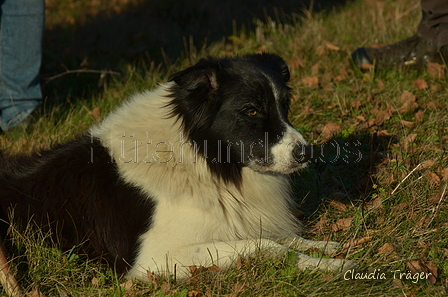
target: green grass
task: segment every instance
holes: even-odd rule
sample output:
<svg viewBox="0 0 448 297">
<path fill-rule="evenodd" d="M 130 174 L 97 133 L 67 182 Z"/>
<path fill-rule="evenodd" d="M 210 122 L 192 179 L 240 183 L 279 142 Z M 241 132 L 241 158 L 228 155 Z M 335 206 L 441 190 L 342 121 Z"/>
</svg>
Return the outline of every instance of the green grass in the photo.
<svg viewBox="0 0 448 297">
<path fill-rule="evenodd" d="M 283 24 L 268 18 L 257 22 L 255 29 L 243 29 L 221 42 L 214 42 L 200 49 L 188 45 L 182 58 L 173 63 L 153 64 L 143 60 L 134 64 L 123 64 L 120 75 L 111 76 L 96 89 L 77 96 L 64 95 L 58 104 L 49 104 L 47 115 L 37 120 L 25 131 L 17 129 L 0 136 L 1 149 L 28 152 L 73 138 L 106 115 L 109 111 L 132 93 L 155 86 L 159 82 L 205 55 L 223 56 L 266 51 L 281 54 L 290 65 L 294 98 L 290 120 L 310 142 L 323 146 L 325 155 L 306 172 L 294 178 L 297 200 L 304 212 L 306 225 L 310 227 L 309 239 L 322 240 L 329 239 L 346 243 L 353 239 L 371 238 L 364 243 L 353 247 L 345 254 L 362 265 L 360 271 L 372 272 L 376 269 L 387 274 L 384 280 L 344 280 L 343 276 L 317 271 L 300 272 L 293 266 L 292 254 L 272 261 L 261 256 L 243 260 L 235 269 L 224 272 L 208 271 L 185 282 L 153 277 L 151 284 L 129 283 L 95 260 L 87 260 L 74 250 L 61 253 L 42 233 L 30 230 L 26 235 L 13 233 L 16 255 L 12 262 L 22 285 L 29 290 L 37 288 L 47 296 L 362 296 L 445 296 L 448 289 L 448 203 L 447 199 L 448 165 L 447 145 L 448 141 L 447 79 L 433 77 L 425 72 L 407 72 L 397 71 L 362 73 L 350 66 L 349 53 L 357 47 L 374 43 L 387 44 L 412 35 L 419 19 L 420 12 L 414 1 L 398 0 L 393 2 L 357 1 L 340 8 L 315 14 L 293 15 Z M 407 273 L 411 261 L 422 261 L 433 271 L 437 268 L 438 276 L 435 283 L 402 279 L 394 271 Z M 405 90 L 414 94 L 418 105 L 414 110 L 395 111 L 404 104 L 399 100 Z M 66 19 L 51 19 L 53 25 L 75 17 L 80 10 L 69 12 L 70 7 L 62 6 L 51 8 L 66 15 Z M 330 123 L 340 127 L 332 135 L 323 133 Z M 419 89 L 415 83 L 417 78 L 425 79 L 429 88 Z M 311 87 L 303 81 L 315 75 L 319 84 Z M 380 121 L 378 112 L 389 112 L 389 118 Z M 99 78 L 80 73 L 96 85 Z M 101 108 L 99 117 L 88 113 L 97 107 Z M 331 50 L 324 41 L 335 44 L 340 50 Z M 80 77 L 66 77 L 66 82 Z"/>
</svg>

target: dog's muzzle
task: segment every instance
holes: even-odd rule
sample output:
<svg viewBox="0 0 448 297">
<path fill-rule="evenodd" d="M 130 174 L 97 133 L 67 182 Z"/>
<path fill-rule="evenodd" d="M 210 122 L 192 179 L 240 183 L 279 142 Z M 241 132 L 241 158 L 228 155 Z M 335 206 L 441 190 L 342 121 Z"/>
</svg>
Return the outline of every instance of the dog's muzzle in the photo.
<svg viewBox="0 0 448 297">
<path fill-rule="evenodd" d="M 293 151 L 293 156 L 296 162 L 301 163 L 301 164 L 306 163 L 312 159 L 313 155 L 313 149 L 311 145 L 296 144 L 296 145 Z"/>
</svg>

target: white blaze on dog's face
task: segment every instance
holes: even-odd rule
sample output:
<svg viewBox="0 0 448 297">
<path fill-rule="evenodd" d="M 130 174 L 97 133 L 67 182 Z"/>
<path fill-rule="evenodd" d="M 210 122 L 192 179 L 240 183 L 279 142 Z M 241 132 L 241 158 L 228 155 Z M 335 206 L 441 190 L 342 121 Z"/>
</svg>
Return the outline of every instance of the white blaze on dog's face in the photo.
<svg viewBox="0 0 448 297">
<path fill-rule="evenodd" d="M 284 91 L 277 89 L 284 87 L 269 76 L 266 75 L 266 78 L 269 82 L 274 100 L 270 104 L 275 104 L 276 112 L 271 112 L 271 118 L 277 117 L 276 121 L 279 121 L 280 128 L 277 133 L 281 130 L 285 130 L 281 134 L 277 136 L 277 142 L 270 141 L 267 134 L 264 142 L 267 143 L 266 157 L 252 160 L 249 164 L 249 167 L 262 172 L 267 171 L 283 173 L 287 174 L 306 167 L 309 153 L 309 147 L 308 143 L 304 138 L 291 124 L 288 120 L 289 100 L 281 97 L 285 97 Z"/>
</svg>

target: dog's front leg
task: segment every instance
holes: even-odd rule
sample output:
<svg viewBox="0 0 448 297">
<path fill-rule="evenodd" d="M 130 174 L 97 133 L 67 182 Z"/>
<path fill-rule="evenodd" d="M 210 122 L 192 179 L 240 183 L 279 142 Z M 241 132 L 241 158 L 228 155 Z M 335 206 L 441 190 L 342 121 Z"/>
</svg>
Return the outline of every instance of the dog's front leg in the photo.
<svg viewBox="0 0 448 297">
<path fill-rule="evenodd" d="M 321 252 L 327 255 L 331 255 L 337 253 L 342 247 L 340 243 L 331 241 L 318 241 L 308 240 L 303 238 L 299 236 L 291 236 L 284 240 L 281 240 L 281 243 L 295 250 L 303 252 L 312 248 L 316 248 Z"/>
<path fill-rule="evenodd" d="M 298 268 L 302 270 L 311 269 L 318 269 L 323 271 L 340 272 L 344 272 L 348 270 L 352 269 L 358 266 L 358 264 L 352 261 L 344 259 L 322 258 L 316 258 L 300 253 L 296 253 L 297 260 L 297 264 Z"/>
</svg>

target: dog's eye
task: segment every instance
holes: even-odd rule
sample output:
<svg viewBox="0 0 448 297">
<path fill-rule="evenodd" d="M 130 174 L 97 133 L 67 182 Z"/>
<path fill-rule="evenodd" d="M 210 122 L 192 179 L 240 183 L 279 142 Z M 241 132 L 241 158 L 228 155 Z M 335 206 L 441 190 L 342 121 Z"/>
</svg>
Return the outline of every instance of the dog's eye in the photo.
<svg viewBox="0 0 448 297">
<path fill-rule="evenodd" d="M 258 115 L 258 111 L 256 109 L 252 109 L 248 111 L 248 113 L 250 116 L 254 116 Z"/>
</svg>

